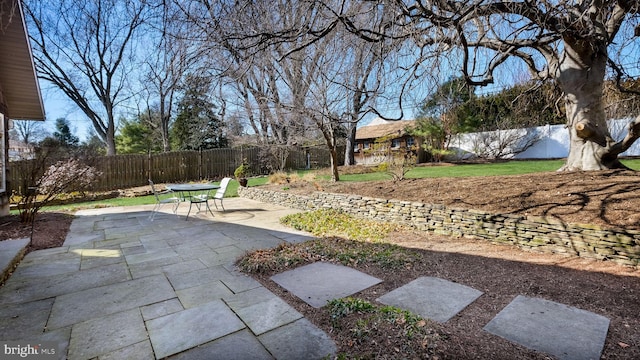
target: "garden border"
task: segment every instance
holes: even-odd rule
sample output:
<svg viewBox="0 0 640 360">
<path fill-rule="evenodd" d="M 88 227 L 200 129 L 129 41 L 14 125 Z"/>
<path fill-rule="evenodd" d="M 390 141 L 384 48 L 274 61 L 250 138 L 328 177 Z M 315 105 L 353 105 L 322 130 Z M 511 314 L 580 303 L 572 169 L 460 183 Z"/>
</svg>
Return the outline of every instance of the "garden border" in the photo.
<svg viewBox="0 0 640 360">
<path fill-rule="evenodd" d="M 397 223 L 421 230 L 449 236 L 462 236 L 482 239 L 497 243 L 509 243 L 526 250 L 548 253 L 557 253 L 610 261 L 629 266 L 640 266 L 640 230 L 630 230 L 619 228 L 605 228 L 597 225 L 583 224 L 568 224 L 552 218 L 491 213 L 478 210 L 452 208 L 441 205 L 407 201 L 393 200 L 315 191 L 308 195 L 304 195 L 261 189 L 257 187 L 240 187 L 238 191 L 239 196 L 260 201 L 303 210 L 314 210 L 326 208 L 338 209 L 357 217 Z"/>
</svg>

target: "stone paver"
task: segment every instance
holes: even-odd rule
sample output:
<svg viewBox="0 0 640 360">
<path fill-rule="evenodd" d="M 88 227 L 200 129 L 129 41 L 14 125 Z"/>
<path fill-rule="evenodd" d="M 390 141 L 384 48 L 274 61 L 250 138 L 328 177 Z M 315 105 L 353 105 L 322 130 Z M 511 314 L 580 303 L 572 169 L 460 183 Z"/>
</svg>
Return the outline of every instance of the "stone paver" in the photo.
<svg viewBox="0 0 640 360">
<path fill-rule="evenodd" d="M 150 341 L 148 339 L 141 342 L 130 345 L 106 354 L 100 355 L 99 360 L 112 360 L 135 359 L 153 359 L 154 357 L 153 349 L 152 349 Z"/>
<path fill-rule="evenodd" d="M 166 278 L 160 274 L 144 278 L 93 288 L 69 294 L 58 296 L 54 304 L 48 324 L 49 328 L 53 329 L 63 327 L 94 318 L 155 303 L 175 297 L 175 292 Z"/>
<path fill-rule="evenodd" d="M 0 306 L 0 319 L 3 319 L 0 323 L 0 340 L 18 340 L 40 332 L 44 332 L 54 300 L 54 298 L 46 299 L 16 304 L 13 304 Z"/>
<path fill-rule="evenodd" d="M 46 273 L 37 278 L 22 278 L 19 276 L 12 276 L 5 284 L 0 292 L 0 304 L 18 303 L 54 297 L 96 287 L 120 282 L 129 280 L 129 275 L 127 267 L 123 264 L 114 264 L 96 268 L 53 276 L 50 276 Z"/>
<path fill-rule="evenodd" d="M 116 350 L 145 340 L 147 335 L 143 320 L 138 309 L 136 308 L 130 310 L 108 315 L 104 317 L 96 318 L 74 325 L 71 332 L 71 340 L 69 346 L 69 358 L 74 359 L 90 359 L 102 354 L 108 353 Z"/>
<path fill-rule="evenodd" d="M 174 357 L 184 359 L 210 358 L 273 359 L 273 355 L 259 339 L 257 335 L 277 334 L 281 341 L 295 342 L 300 334 L 299 326 L 292 327 L 292 333 L 285 327 L 302 320 L 302 315 L 250 277 L 238 272 L 233 264 L 237 258 L 251 248 L 267 248 L 288 241 L 294 242 L 309 238 L 306 234 L 288 229 L 279 223 L 279 217 L 298 211 L 244 199 L 230 199 L 224 203 L 228 211 L 224 213 L 215 212 L 214 218 L 204 212 L 183 220 L 187 208 L 179 210 L 180 216 L 159 213 L 153 222 L 149 221 L 150 206 L 85 210 L 77 213 L 64 246 L 54 249 L 36 251 L 28 255 L 0 291 L 0 340 L 49 341 L 57 343 L 61 359 L 113 359 L 134 358 L 138 359 Z M 304 335 L 321 337 L 316 343 L 324 345 L 328 337 L 317 329 Z M 329 340 L 325 353 L 335 354 L 335 347 Z M 243 303 L 243 299 L 253 299 L 253 303 Z"/>
<path fill-rule="evenodd" d="M 256 336 L 302 318 L 302 315 L 284 301 L 263 287 L 261 287 L 232 296 L 226 297 L 224 300 L 228 305 L 243 321 L 251 330 Z"/>
<path fill-rule="evenodd" d="M 214 359 L 237 360 L 270 360 L 274 359 L 254 335 L 247 330 L 242 330 L 192 349 L 192 350 L 169 357 L 172 360 L 209 360 Z"/>
<path fill-rule="evenodd" d="M 482 295 L 482 292 L 464 285 L 433 277 L 421 277 L 376 299 L 381 303 L 398 307 L 410 311 L 423 317 L 443 323 L 449 320 Z"/>
<path fill-rule="evenodd" d="M 600 315 L 590 312 L 547 300 L 519 295 L 492 320 L 484 327 L 486 331 L 529 348 L 550 354 L 559 359 L 568 360 L 593 359 L 599 359 L 603 349 L 609 325 L 609 319 Z"/>
<path fill-rule="evenodd" d="M 220 300 L 216 300 L 198 307 L 189 309 L 147 321 L 146 323 L 156 358 L 161 358 L 178 353 L 245 328 L 241 320 Z"/>
<path fill-rule="evenodd" d="M 23 260 L 18 268 L 16 268 L 12 275 L 23 279 L 40 277 L 44 274 L 51 276 L 74 272 L 78 271 L 80 267 L 81 255 L 70 253 L 54 253 L 49 255 L 46 262 L 42 262 L 41 259 L 32 259 L 28 257 Z"/>
<path fill-rule="evenodd" d="M 226 212 L 198 213 L 185 221 L 186 208 L 180 208 L 179 216 L 160 212 L 153 221 L 148 220 L 151 206 L 84 210 L 77 213 L 63 247 L 32 252 L 26 256 L 0 291 L 0 341 L 54 342 L 61 359 L 158 359 L 168 357 L 172 359 L 313 359 L 332 358 L 338 350 L 330 337 L 254 279 L 238 272 L 234 265 L 235 260 L 251 249 L 272 247 L 284 242 L 297 243 L 312 239 L 307 234 L 289 229 L 279 223 L 279 218 L 298 211 L 238 198 L 225 200 Z M 549 301 L 519 296 L 484 327 L 488 332 L 561 359 L 600 358 L 610 321 L 598 315 Z M 379 279 L 347 267 L 324 263 L 315 263 L 273 276 L 273 280 L 312 306 L 321 307 L 332 299 L 348 296 L 379 283 Z M 480 291 L 441 279 L 424 277 L 378 298 L 380 302 L 400 307 L 443 323 L 454 316 L 481 295 Z M 5 241 L 0 243 L 0 266 L 23 249 L 24 245 Z"/>
<path fill-rule="evenodd" d="M 185 310 L 178 298 L 173 298 L 168 300 L 163 301 L 153 304 L 141 307 L 141 311 L 144 321 L 149 320 L 164 316 L 180 311 Z"/>
<path fill-rule="evenodd" d="M 307 265 L 272 276 L 272 280 L 302 300 L 314 307 L 318 308 L 326 305 L 328 301 L 345 297 L 356 293 L 381 282 L 381 280 L 351 268 L 343 266 L 319 262 Z"/>
<path fill-rule="evenodd" d="M 303 316 L 250 277 L 238 272 L 233 264 L 249 248 L 274 246 L 288 240 L 297 241 L 309 235 L 288 229 L 279 223 L 279 217 L 298 211 L 244 199 L 224 200 L 228 212 L 209 214 L 201 213 L 184 220 L 185 207 L 179 211 L 180 216 L 159 213 L 154 222 L 148 221 L 151 206 L 84 210 L 77 213 L 64 246 L 30 253 L 0 290 L 0 341 L 51 341 L 58 344 L 59 359 L 140 359 L 174 357 L 184 359 L 212 358 L 241 359 L 274 359 L 273 355 L 251 329 L 262 335 L 278 330 L 279 340 L 293 342 L 300 332 L 288 332 L 282 328 L 301 320 Z M 242 307 L 240 299 L 254 297 L 261 292 L 260 301 Z M 305 336 L 320 336 L 324 341 L 329 338 L 320 331 Z M 9 250 L 8 256 L 15 256 L 24 246 Z M 326 353 L 335 351 L 334 344 L 329 344 Z M 1 242 L 6 248 L 13 243 Z"/>
<path fill-rule="evenodd" d="M 215 280 L 215 281 L 203 284 L 198 286 L 176 291 L 176 294 L 184 307 L 188 309 L 189 308 L 195 307 L 208 302 L 214 299 L 221 299 L 226 296 L 234 294 L 219 280 Z"/>
<path fill-rule="evenodd" d="M 308 360 L 329 358 L 337 351 L 334 343 L 328 336 L 328 335 L 304 318 L 295 322 L 271 331 L 257 337 L 276 359 L 289 360 L 308 359 Z"/>
<path fill-rule="evenodd" d="M 19 255 L 30 242 L 30 238 L 25 238 L 23 239 L 6 240 L 0 242 L 0 273 L 0 281 L 2 281 L 6 275 L 10 270 L 15 261 L 19 260 Z"/>
</svg>

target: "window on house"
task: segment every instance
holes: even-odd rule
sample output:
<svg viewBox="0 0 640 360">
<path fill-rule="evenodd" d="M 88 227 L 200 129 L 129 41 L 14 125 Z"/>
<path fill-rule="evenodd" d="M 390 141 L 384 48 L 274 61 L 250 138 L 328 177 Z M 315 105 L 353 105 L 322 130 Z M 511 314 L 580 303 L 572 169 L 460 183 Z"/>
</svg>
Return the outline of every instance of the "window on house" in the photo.
<svg viewBox="0 0 640 360">
<path fill-rule="evenodd" d="M 6 192 L 6 165 L 5 161 L 6 161 L 5 157 L 6 147 L 5 149 L 6 144 L 4 136 L 5 136 L 5 126 L 4 114 L 0 113 L 0 192 Z"/>
<path fill-rule="evenodd" d="M 391 142 L 391 147 L 395 149 L 400 148 L 400 139 L 393 139 Z"/>
<path fill-rule="evenodd" d="M 370 147 L 370 146 L 369 142 L 364 142 L 363 147 L 365 149 L 369 149 Z"/>
<path fill-rule="evenodd" d="M 406 144 L 408 148 L 414 146 L 414 138 L 412 137 L 408 137 L 406 140 Z"/>
<path fill-rule="evenodd" d="M 359 151 L 359 144 L 356 143 L 353 147 L 353 151 L 354 153 Z"/>
</svg>

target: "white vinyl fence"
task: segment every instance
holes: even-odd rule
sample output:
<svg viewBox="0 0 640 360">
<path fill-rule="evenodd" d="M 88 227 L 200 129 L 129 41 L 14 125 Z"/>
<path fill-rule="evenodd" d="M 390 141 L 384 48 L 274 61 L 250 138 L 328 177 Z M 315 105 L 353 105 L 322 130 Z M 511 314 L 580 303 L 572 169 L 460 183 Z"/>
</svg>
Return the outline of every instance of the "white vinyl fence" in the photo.
<svg viewBox="0 0 640 360">
<path fill-rule="evenodd" d="M 505 130 L 490 132 L 460 134 L 450 143 L 450 149 L 455 150 L 459 158 L 487 157 L 491 158 L 534 159 L 563 158 L 567 156 L 569 151 L 569 132 L 565 125 L 547 125 L 539 127 L 520 129 Z M 614 139 L 621 140 L 627 133 L 627 125 L 634 118 L 626 118 L 608 121 L 609 130 Z M 620 156 L 640 156 L 640 141 L 638 141 Z"/>
</svg>

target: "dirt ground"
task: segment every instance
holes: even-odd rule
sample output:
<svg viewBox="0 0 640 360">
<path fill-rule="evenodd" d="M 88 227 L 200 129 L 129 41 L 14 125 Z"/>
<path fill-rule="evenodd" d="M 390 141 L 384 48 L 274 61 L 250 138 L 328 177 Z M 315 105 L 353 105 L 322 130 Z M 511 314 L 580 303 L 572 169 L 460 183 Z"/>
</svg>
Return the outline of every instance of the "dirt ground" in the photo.
<svg viewBox="0 0 640 360">
<path fill-rule="evenodd" d="M 325 182 L 314 184 L 299 182 L 287 184 L 288 192 L 304 193 L 318 190 L 340 193 L 348 193 L 371 197 L 414 201 L 432 204 L 442 204 L 450 207 L 483 210 L 494 213 L 546 216 L 557 218 L 569 223 L 597 224 L 609 227 L 620 227 L 630 229 L 640 229 L 640 172 L 626 171 L 600 171 L 598 172 L 575 172 L 565 173 L 551 172 L 511 176 L 407 179 L 399 182 L 387 181 L 377 181 L 364 183 L 350 182 Z M 270 185 L 274 190 L 284 186 Z"/>
<path fill-rule="evenodd" d="M 497 245 L 465 238 L 453 238 L 413 232 L 402 232 L 390 235 L 387 241 L 419 251 L 423 260 L 406 268 L 390 271 L 371 264 L 353 264 L 355 268 L 383 280 L 381 284 L 359 293 L 356 297 L 375 302 L 376 298 L 421 276 L 435 276 L 466 285 L 485 292 L 483 296 L 445 324 L 430 324 L 445 340 L 438 342 L 434 354 L 418 356 L 445 359 L 549 359 L 546 355 L 513 344 L 482 329 L 494 316 L 518 295 L 542 298 L 597 313 L 612 320 L 601 359 L 640 359 L 640 269 L 622 266 L 614 263 L 550 254 L 526 252 L 509 245 Z M 267 185 L 272 189 L 301 193 L 317 191 L 358 194 L 364 196 L 440 204 L 460 208 L 471 208 L 491 212 L 555 217 L 570 223 L 586 223 L 640 230 L 640 174 L 629 171 L 605 171 L 601 172 L 551 173 L 511 176 L 445 179 L 410 179 L 399 182 L 379 181 L 365 184 L 344 182 L 311 184 L 294 182 L 283 185 Z M 394 349 L 401 347 L 392 337 L 370 334 L 368 349 L 357 348 L 353 343 L 352 329 L 335 330 L 325 310 L 315 309 L 283 290 L 269 279 L 272 274 L 255 275 L 264 285 L 285 299 L 303 314 L 332 335 L 339 345 L 340 351 L 365 358 L 386 359 L 399 358 Z"/>
<path fill-rule="evenodd" d="M 429 351 L 420 348 L 422 339 L 417 339 L 412 343 L 394 336 L 398 329 L 384 324 L 374 325 L 381 331 L 368 333 L 361 342 L 354 341 L 354 332 L 362 315 L 357 314 L 341 329 L 333 328 L 331 316 L 325 308 L 315 309 L 269 280 L 272 273 L 252 275 L 266 287 L 285 300 L 331 336 L 337 344 L 341 353 L 350 354 L 345 358 L 378 359 L 490 359 L 494 360 L 533 359 L 552 359 L 546 355 L 515 344 L 484 331 L 483 327 L 518 295 L 546 299 L 603 315 L 611 320 L 601 359 L 640 359 L 640 274 L 638 270 L 606 262 L 525 252 L 508 245 L 495 245 L 471 240 L 404 232 L 391 234 L 387 241 L 414 249 L 419 255 L 420 261 L 392 271 L 373 264 L 349 264 L 354 268 L 384 281 L 353 296 L 374 303 L 378 297 L 422 276 L 433 276 L 472 287 L 485 293 L 453 318 L 443 324 L 429 322 L 430 333 L 439 335 L 441 339 L 429 343 Z"/>
<path fill-rule="evenodd" d="M 538 297 L 595 312 L 608 317 L 611 321 L 602 359 L 640 359 L 640 269 L 621 266 L 614 263 L 554 255 L 525 252 L 508 245 L 496 245 L 465 238 L 453 238 L 408 232 L 392 234 L 387 241 L 420 251 L 422 262 L 392 272 L 370 264 L 353 264 L 354 268 L 382 279 L 382 283 L 357 295 L 372 302 L 379 296 L 420 276 L 435 276 L 476 288 L 484 292 L 483 296 L 446 324 L 429 324 L 442 336 L 432 357 L 442 359 L 548 359 L 545 355 L 514 345 L 481 329 L 517 295 Z M 572 223 L 589 223 L 640 230 L 640 175 L 629 170 L 580 173 L 557 173 L 477 178 L 405 180 L 401 182 L 342 183 L 287 184 L 288 191 L 305 193 L 319 189 L 330 192 L 352 193 L 366 196 L 407 200 L 502 213 L 553 216 Z M 269 279 L 270 274 L 255 275 L 263 284 L 287 301 L 335 339 L 341 352 L 366 358 L 387 359 L 399 358 L 394 338 L 379 335 L 363 348 L 353 347 L 351 328 L 345 328 L 339 331 L 332 328 L 326 310 L 312 308 L 279 287 Z M 33 249 L 60 246 L 71 222 L 70 214 L 40 213 L 34 228 Z M 28 237 L 31 229 L 20 225 L 16 217 L 1 217 L 0 222 L 0 239 Z M 284 185 L 268 185 L 275 189 L 282 189 Z M 425 353 L 417 358 L 428 357 Z"/>
<path fill-rule="evenodd" d="M 33 227 L 21 223 L 18 215 L 13 215 L 0 217 L 0 241 L 11 239 L 32 238 L 31 243 L 27 251 L 57 247 L 61 246 L 64 242 L 73 218 L 73 214 L 53 212 L 44 212 L 37 215 L 36 220 Z M 33 237 L 30 236 L 33 229 Z"/>
</svg>

